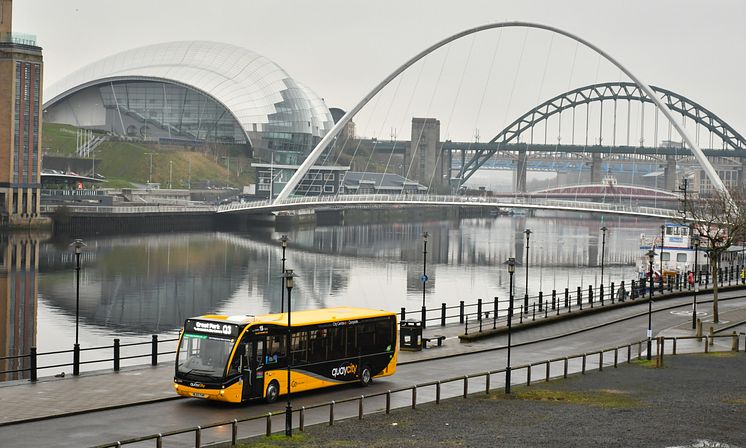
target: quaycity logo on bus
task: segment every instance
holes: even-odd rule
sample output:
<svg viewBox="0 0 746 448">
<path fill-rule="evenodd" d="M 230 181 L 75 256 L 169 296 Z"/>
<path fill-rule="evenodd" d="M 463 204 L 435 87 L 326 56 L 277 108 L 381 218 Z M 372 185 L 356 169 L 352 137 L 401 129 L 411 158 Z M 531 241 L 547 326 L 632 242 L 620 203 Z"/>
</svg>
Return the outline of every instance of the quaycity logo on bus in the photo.
<svg viewBox="0 0 746 448">
<path fill-rule="evenodd" d="M 356 374 L 357 370 L 357 365 L 349 362 L 345 362 L 339 367 L 333 368 L 331 372 L 333 378 L 342 377 Z"/>
</svg>

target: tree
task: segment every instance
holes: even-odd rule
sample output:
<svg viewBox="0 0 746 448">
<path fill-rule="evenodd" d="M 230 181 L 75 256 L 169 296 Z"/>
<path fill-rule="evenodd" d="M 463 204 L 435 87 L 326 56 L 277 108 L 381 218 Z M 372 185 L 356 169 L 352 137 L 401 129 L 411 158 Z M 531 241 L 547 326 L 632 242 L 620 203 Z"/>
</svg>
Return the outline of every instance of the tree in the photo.
<svg viewBox="0 0 746 448">
<path fill-rule="evenodd" d="M 729 195 L 723 192 L 715 192 L 697 197 L 686 196 L 682 202 L 682 221 L 691 224 L 694 233 L 699 234 L 701 243 L 708 257 L 710 271 L 713 282 L 713 319 L 715 323 L 719 323 L 718 304 L 718 272 L 720 257 L 726 251 L 737 241 L 743 241 L 746 234 L 746 189 L 742 188 L 729 189 Z"/>
</svg>

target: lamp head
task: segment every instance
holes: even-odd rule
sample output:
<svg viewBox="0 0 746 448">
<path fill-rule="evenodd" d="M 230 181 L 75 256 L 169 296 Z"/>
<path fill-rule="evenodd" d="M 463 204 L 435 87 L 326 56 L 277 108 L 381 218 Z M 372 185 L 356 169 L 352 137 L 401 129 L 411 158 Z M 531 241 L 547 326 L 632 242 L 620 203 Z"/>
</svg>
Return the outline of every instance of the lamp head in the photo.
<svg viewBox="0 0 746 448">
<path fill-rule="evenodd" d="M 695 247 L 699 247 L 700 243 L 701 243 L 700 238 L 701 237 L 697 234 L 696 234 L 692 236 L 692 242 Z"/>
<path fill-rule="evenodd" d="M 533 232 L 529 229 L 527 229 L 523 232 L 528 236 L 526 237 L 531 236 L 529 235 Z"/>
<path fill-rule="evenodd" d="M 422 236 L 423 236 L 423 240 L 426 241 L 427 241 L 428 237 L 429 237 L 429 233 L 428 232 L 424 232 Z"/>
<path fill-rule="evenodd" d="M 282 247 L 285 248 L 287 247 L 287 243 L 288 239 L 287 235 L 282 235 L 280 239 L 281 243 L 282 243 Z"/>
<path fill-rule="evenodd" d="M 82 239 L 76 239 L 68 246 L 74 247 L 74 250 L 76 254 L 80 254 L 83 247 L 87 247 L 85 243 L 83 243 Z"/>
<path fill-rule="evenodd" d="M 515 272 L 515 258 L 511 257 L 504 263 L 508 265 L 508 271 L 511 275 L 512 274 Z"/>
<path fill-rule="evenodd" d="M 647 255 L 649 259 L 650 264 L 652 265 L 653 262 L 656 255 L 655 251 L 651 249 L 647 253 Z"/>
<path fill-rule="evenodd" d="M 284 276 L 285 280 L 285 285 L 288 290 L 292 289 L 294 285 L 293 284 L 293 279 L 295 276 L 292 269 L 287 269 L 285 272 Z"/>
<path fill-rule="evenodd" d="M 608 230 L 606 226 L 602 226 L 600 230 L 603 232 L 606 232 Z"/>
</svg>

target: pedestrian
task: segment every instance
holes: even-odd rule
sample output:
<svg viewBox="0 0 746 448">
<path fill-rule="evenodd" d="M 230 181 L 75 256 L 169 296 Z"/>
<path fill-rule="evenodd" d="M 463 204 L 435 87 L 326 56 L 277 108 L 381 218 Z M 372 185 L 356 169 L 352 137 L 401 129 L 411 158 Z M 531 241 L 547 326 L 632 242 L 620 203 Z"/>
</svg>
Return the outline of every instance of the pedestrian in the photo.
<svg viewBox="0 0 746 448">
<path fill-rule="evenodd" d="M 746 283 L 746 267 L 742 267 L 740 274 L 741 282 L 742 284 Z"/>
<path fill-rule="evenodd" d="M 694 285 L 694 273 L 691 271 L 689 271 L 687 277 L 687 281 L 689 285 L 689 289 L 691 290 L 691 289 Z"/>
</svg>

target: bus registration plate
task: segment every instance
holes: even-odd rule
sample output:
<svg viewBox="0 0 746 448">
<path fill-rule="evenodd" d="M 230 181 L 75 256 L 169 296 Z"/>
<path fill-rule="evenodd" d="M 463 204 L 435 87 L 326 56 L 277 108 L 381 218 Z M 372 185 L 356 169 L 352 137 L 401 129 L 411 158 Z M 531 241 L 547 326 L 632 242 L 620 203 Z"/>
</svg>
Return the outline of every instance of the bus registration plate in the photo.
<svg viewBox="0 0 746 448">
<path fill-rule="evenodd" d="M 204 398 L 205 398 L 205 394 L 201 393 L 194 392 L 191 394 L 193 397 Z"/>
</svg>

